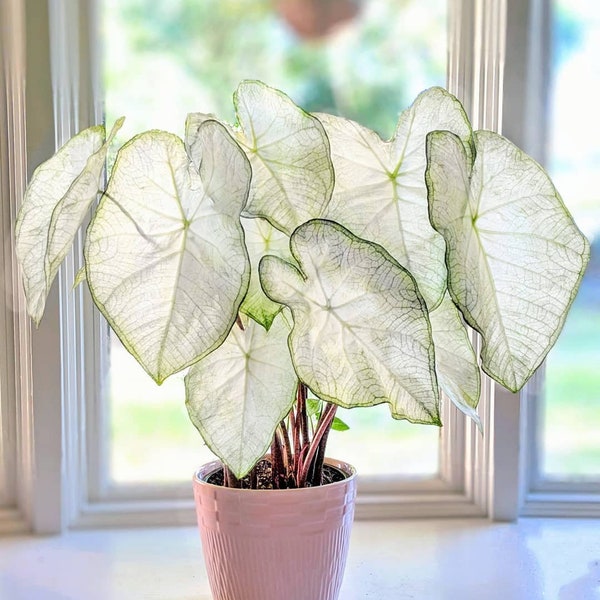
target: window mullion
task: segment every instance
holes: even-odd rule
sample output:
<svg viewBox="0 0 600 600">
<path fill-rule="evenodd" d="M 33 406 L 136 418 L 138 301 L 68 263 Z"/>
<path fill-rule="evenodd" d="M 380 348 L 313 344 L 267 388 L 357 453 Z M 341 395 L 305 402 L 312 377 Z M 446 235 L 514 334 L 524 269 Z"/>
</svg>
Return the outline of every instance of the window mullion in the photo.
<svg viewBox="0 0 600 600">
<path fill-rule="evenodd" d="M 523 7 L 528 15 L 530 0 L 451 0 L 455 17 L 450 24 L 449 90 L 460 98 L 470 116 L 474 129 L 485 129 L 502 132 L 509 117 L 514 116 L 514 111 L 505 113 L 507 102 L 518 78 L 512 70 L 523 59 L 513 59 L 507 65 L 507 46 L 514 53 L 526 52 L 528 46 L 520 45 L 518 26 L 523 26 L 516 16 Z M 486 508 L 487 515 L 496 520 L 511 520 L 517 518 L 519 491 L 519 436 L 521 416 L 518 396 L 510 393 L 484 375 L 482 379 L 482 396 L 479 410 L 484 426 L 483 438 L 475 431 L 470 431 L 469 448 L 474 458 L 474 469 L 468 484 L 475 501 Z M 476 353 L 481 351 L 481 341 L 473 334 Z"/>
<path fill-rule="evenodd" d="M 74 247 L 63 263 L 59 277 L 62 369 L 64 479 L 62 483 L 65 524 L 70 525 L 77 521 L 88 496 L 88 480 L 86 403 L 96 394 L 98 374 L 94 360 L 94 354 L 89 347 L 96 335 L 90 335 L 86 323 L 91 319 L 91 301 L 83 286 L 72 289 L 76 274 L 83 265 L 83 234 L 81 230 L 74 242 Z M 57 146 L 61 145 L 77 132 L 102 120 L 98 102 L 96 63 L 94 58 L 97 44 L 93 32 L 95 1 L 63 0 L 51 4 L 50 19 L 54 113 L 57 132 Z"/>
</svg>

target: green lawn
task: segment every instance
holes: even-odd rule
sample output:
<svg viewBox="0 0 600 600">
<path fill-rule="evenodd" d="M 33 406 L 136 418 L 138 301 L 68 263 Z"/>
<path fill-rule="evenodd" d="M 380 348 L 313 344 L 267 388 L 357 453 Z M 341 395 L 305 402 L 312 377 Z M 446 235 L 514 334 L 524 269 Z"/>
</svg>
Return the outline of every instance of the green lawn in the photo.
<svg viewBox="0 0 600 600">
<path fill-rule="evenodd" d="M 574 306 L 557 346 L 552 351 L 547 362 L 545 385 L 546 403 L 544 414 L 545 427 L 543 436 L 546 457 L 542 467 L 548 476 L 560 478 L 567 477 L 600 476 L 600 314 L 592 302 Z"/>
</svg>

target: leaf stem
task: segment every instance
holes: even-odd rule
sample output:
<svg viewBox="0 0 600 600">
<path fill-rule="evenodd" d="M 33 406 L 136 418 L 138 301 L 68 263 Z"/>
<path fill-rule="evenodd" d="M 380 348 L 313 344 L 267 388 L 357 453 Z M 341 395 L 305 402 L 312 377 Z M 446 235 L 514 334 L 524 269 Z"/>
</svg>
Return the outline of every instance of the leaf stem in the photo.
<svg viewBox="0 0 600 600">
<path fill-rule="evenodd" d="M 284 456 L 286 460 L 286 466 L 288 474 L 293 465 L 293 457 L 288 430 L 286 425 L 285 420 L 282 420 L 279 425 L 282 437 L 282 444 L 284 452 Z"/>
<path fill-rule="evenodd" d="M 282 489 L 287 487 L 287 478 L 285 475 L 285 470 L 283 462 L 283 456 L 281 443 L 277 429 L 274 434 L 271 449 L 272 477 L 273 489 Z"/>
<path fill-rule="evenodd" d="M 303 448 L 310 443 L 306 402 L 307 394 L 307 389 L 306 385 L 299 381 L 297 392 L 297 413 L 299 417 L 301 430 L 301 444 Z"/>
<path fill-rule="evenodd" d="M 232 488 L 241 488 L 241 482 L 234 474 L 228 466 L 224 464 L 223 466 L 224 478 L 224 486 Z"/>
<path fill-rule="evenodd" d="M 315 435 L 305 456 L 301 462 L 301 466 L 299 470 L 298 481 L 298 487 L 305 487 L 311 464 L 321 444 L 321 442 L 325 437 L 325 443 L 335 416 L 337 405 L 331 403 L 327 403 L 319 419 L 317 426 Z"/>
</svg>

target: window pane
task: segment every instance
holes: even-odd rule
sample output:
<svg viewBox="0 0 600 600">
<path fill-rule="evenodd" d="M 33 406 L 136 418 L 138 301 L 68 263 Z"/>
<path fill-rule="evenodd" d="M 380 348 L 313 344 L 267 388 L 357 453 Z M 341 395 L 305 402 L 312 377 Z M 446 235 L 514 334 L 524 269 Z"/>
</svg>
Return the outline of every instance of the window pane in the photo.
<svg viewBox="0 0 600 600">
<path fill-rule="evenodd" d="M 121 133 L 122 140 L 143 129 L 162 128 L 182 135 L 186 113 L 194 111 L 211 112 L 232 121 L 232 93 L 241 79 L 259 79 L 282 89 L 307 110 L 334 112 L 359 121 L 390 138 L 399 114 L 424 87 L 445 84 L 446 42 L 446 0 L 328 0 L 314 2 L 258 0 L 213 0 L 201 2 L 190 0 L 103 0 L 104 56 L 103 62 L 107 121 L 126 114 L 127 122 Z M 109 395 L 111 443 L 109 477 L 118 482 L 137 480 L 187 480 L 191 471 L 210 455 L 186 417 L 181 376 L 175 376 L 157 389 L 113 337 L 111 341 L 111 363 Z M 328 454 L 353 462 L 365 475 L 378 473 L 429 476 L 437 474 L 439 429 L 392 421 L 386 406 L 371 410 L 341 411 L 341 417 L 351 425 L 352 432 L 332 432 Z"/>
<path fill-rule="evenodd" d="M 598 118 L 598 94 L 600 90 L 600 6 L 596 0 L 553 0 L 553 85 L 550 101 L 551 121 L 549 144 L 549 168 L 558 188 L 578 223 L 592 244 L 592 257 L 582 286 L 558 343 L 549 356 L 546 369 L 542 466 L 542 476 L 553 479 L 600 478 L 600 293 L 600 144 L 600 122 Z"/>
</svg>

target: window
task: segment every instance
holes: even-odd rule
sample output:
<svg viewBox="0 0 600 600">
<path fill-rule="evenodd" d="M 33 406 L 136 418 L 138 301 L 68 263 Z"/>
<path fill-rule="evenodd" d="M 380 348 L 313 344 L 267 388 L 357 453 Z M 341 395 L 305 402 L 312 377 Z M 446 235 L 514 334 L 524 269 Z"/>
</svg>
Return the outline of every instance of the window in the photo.
<svg viewBox="0 0 600 600">
<path fill-rule="evenodd" d="M 565 512 L 565 500 L 578 500 L 577 513 L 599 514 L 592 501 L 600 499 L 600 446 L 597 435 L 600 410 L 600 382 L 597 367 L 600 356 L 600 317 L 598 300 L 600 296 L 599 245 L 600 223 L 600 195 L 597 191 L 599 157 L 596 143 L 592 141 L 596 136 L 595 105 L 591 102 L 600 84 L 600 72 L 595 64 L 600 30 L 600 11 L 595 3 L 582 0 L 571 2 L 553 0 L 549 4 L 548 29 L 549 63 L 546 67 L 548 91 L 547 120 L 543 150 L 543 158 L 567 204 L 591 243 L 591 259 L 580 290 L 559 340 L 547 358 L 545 369 L 539 373 L 528 391 L 527 429 L 531 442 L 528 457 L 526 512 L 547 511 Z"/>
<path fill-rule="evenodd" d="M 594 122 L 595 104 L 591 101 L 600 86 L 600 71 L 594 63 L 600 49 L 600 11 L 596 4 L 583 1 L 569 3 L 554 0 L 552 26 L 553 38 L 552 85 L 550 97 L 550 121 L 548 147 L 548 166 L 567 202 L 591 243 L 591 260 L 581 288 L 560 340 L 547 359 L 543 416 L 543 454 L 540 469 L 545 478 L 557 480 L 600 480 L 600 448 L 597 435 L 600 424 L 600 375 L 597 369 L 600 359 L 600 310 L 597 302 L 600 297 L 600 204 L 599 177 L 600 159 L 595 138 L 600 129 L 594 124 L 590 130 L 588 122 Z"/>
<path fill-rule="evenodd" d="M 103 524 L 176 524 L 193 521 L 188 483 L 183 482 L 200 461 L 201 442 L 186 420 L 178 378 L 172 380 L 173 411 L 164 414 L 162 402 L 132 402 L 125 410 L 116 396 L 106 402 L 120 382 L 137 377 L 117 346 L 81 288 L 70 289 L 80 263 L 78 248 L 69 258 L 52 293 L 41 329 L 32 332 L 23 312 L 11 255 L 4 255 L 5 298 L 0 298 L 1 323 L 9 330 L 5 339 L 12 352 L 0 350 L 1 469 L 2 503 L 14 507 L 39 532 Z M 126 36 L 114 34 L 116 25 L 103 20 L 99 2 L 49 3 L 42 1 L 7 0 L 0 8 L 3 26 L 14 33 L 14 38 L 3 34 L 0 44 L 7 59 L 0 66 L 2 98 L 21 98 L 0 123 L 2 147 L 2 202 L 0 220 L 6 240 L 22 190 L 26 158 L 30 168 L 49 156 L 55 148 L 76 131 L 100 118 L 100 73 L 89 66 L 99 65 L 98 22 L 103 22 L 106 52 L 125 57 Z M 486 431 L 484 438 L 451 407 L 445 406 L 439 444 L 420 437 L 401 465 L 394 478 L 392 469 L 362 479 L 358 516 L 490 515 L 500 518 L 514 518 L 517 506 L 519 399 L 498 390 L 486 379 L 479 411 Z M 524 77 L 522 70 L 536 58 L 537 39 L 547 39 L 532 25 L 541 23 L 546 0 L 451 0 L 447 3 L 433 1 L 415 4 L 409 19 L 415 36 L 434 10 L 438 24 L 447 19 L 447 43 L 438 38 L 431 52 L 443 52 L 428 77 L 419 75 L 395 109 L 405 106 L 420 88 L 439 81 L 441 61 L 448 45 L 447 86 L 463 100 L 476 127 L 500 128 L 521 145 L 539 143 L 539 136 L 527 134 L 536 122 L 521 109 L 535 103 L 536 77 Z M 167 422 L 155 447 L 168 448 L 165 438 L 177 439 L 172 452 L 180 457 L 180 435 L 188 436 L 189 458 L 167 460 L 182 466 L 179 473 L 162 469 L 162 480 L 134 462 L 148 447 L 132 451 L 133 458 L 118 464 L 117 458 L 133 448 L 130 433 L 137 428 L 154 428 L 148 418 Z M 136 41 L 151 52 L 161 45 L 160 29 L 185 2 L 155 4 L 152 9 L 160 22 L 142 29 L 143 2 L 105 0 L 107 7 L 139 16 Z M 173 124 L 149 116 L 150 122 L 133 122 L 140 115 L 116 104 L 108 81 L 107 112 L 128 114 L 131 130 L 160 126 L 181 133 L 182 116 L 190 109 L 183 105 Z M 24 114 L 23 64 L 12 84 L 6 76 L 20 58 L 3 50 L 15 39 L 27 41 L 27 106 Z M 308 106 L 313 100 L 299 82 L 274 81 Z M 195 89 L 192 110 L 222 105 L 205 90 Z M 191 63 L 174 70 L 178 77 L 198 82 Z M 234 73 L 230 82 L 219 82 L 228 95 L 245 73 Z M 139 78 L 143 73 L 122 63 L 120 77 Z M 320 72 L 316 72 L 317 89 L 333 97 Z M 346 435 L 350 445 L 360 446 L 355 436 L 361 425 L 353 425 L 355 431 Z M 405 467 L 419 455 L 429 457 L 415 469 Z M 296 56 L 296 63 L 320 64 L 312 53 L 309 59 Z M 348 106 L 361 105 L 362 97 L 346 99 Z M 12 153 L 5 153 L 7 138 L 15 140 Z M 383 12 L 386 2 L 372 0 L 372 5 Z M 385 133 L 390 126 L 376 122 L 371 125 Z M 406 68 L 421 74 L 418 61 Z M 384 18 L 391 23 L 398 17 L 393 11 Z M 120 375 L 112 369 L 117 363 L 125 368 Z M 402 425 L 385 419 L 397 432 Z M 6 298 L 20 308 L 14 314 Z M 287 43 L 279 30 L 277 43 Z M 432 428 L 426 433 L 437 438 L 438 432 Z M 334 72 L 341 77 L 346 73 L 341 67 Z M 134 105 L 139 98 L 128 98 L 128 105 Z M 226 1 L 214 5 L 225 11 Z M 416 440 L 418 428 L 409 427 Z M 376 88 L 374 95 L 390 93 Z M 114 420 L 118 407 L 121 424 Z M 537 119 L 544 111 L 531 111 Z M 27 139 L 23 128 L 27 114 Z M 12 177 L 9 189 L 5 173 Z M 440 451 L 428 455 L 433 446 Z"/>
<path fill-rule="evenodd" d="M 233 92 L 241 79 L 260 79 L 289 93 L 298 104 L 311 111 L 330 111 L 354 119 L 378 131 L 385 138 L 392 137 L 399 113 L 425 87 L 445 84 L 446 42 L 446 4 L 444 0 L 398 3 L 391 0 L 369 0 L 364 2 L 312 3 L 256 1 L 162 2 L 105 0 L 99 3 L 104 33 L 103 69 L 107 122 L 111 123 L 122 114 L 128 115 L 122 139 L 149 128 L 164 128 L 182 135 L 186 114 L 194 111 L 211 112 L 231 120 Z M 105 471 L 109 486 L 137 482 L 187 482 L 194 467 L 212 457 L 185 415 L 183 376 L 174 376 L 158 389 L 112 335 L 107 343 L 111 364 L 105 399 L 108 447 Z M 342 411 L 341 417 L 352 426 L 351 434 L 332 433 L 329 444 L 330 455 L 346 457 L 364 475 L 432 478 L 438 476 L 438 428 L 391 421 L 387 405 L 375 409 Z M 164 84 L 161 94 L 154 93 L 157 72 Z"/>
<path fill-rule="evenodd" d="M 124 2 L 105 1 L 99 4 L 105 42 L 104 74 L 107 122 L 125 113 L 129 117 L 123 137 L 140 130 L 159 126 L 182 134 L 185 113 L 198 109 L 231 118 L 231 93 L 242 78 L 259 78 L 286 91 L 306 109 L 339 112 L 371 126 L 387 138 L 393 133 L 398 111 L 407 106 L 423 87 L 445 83 L 447 8 L 444 0 L 398 3 L 388 0 L 338 3 L 346 6 L 331 33 L 309 29 L 301 14 L 289 13 L 284 1 L 275 9 L 272 2 L 210 2 L 200 5 L 187 2 L 148 4 L 140 0 Z M 99 324 L 110 376 L 91 418 L 96 431 L 90 449 L 90 485 L 95 503 L 161 500 L 187 495 L 189 473 L 210 455 L 189 423 L 183 404 L 182 376 L 174 376 L 158 390 L 113 337 Z M 342 414 L 352 427 L 350 434 L 333 433 L 328 452 L 354 462 L 360 468 L 365 514 L 466 514 L 483 512 L 474 463 L 485 458 L 485 443 L 453 408 L 446 406 L 443 430 L 391 421 L 386 405 L 373 409 Z M 168 93 L 155 94 L 156 72 L 168 75 Z M 403 504 L 397 503 L 400 494 L 411 494 Z M 381 56 L 402 57 L 395 60 L 381 60 Z"/>
</svg>

